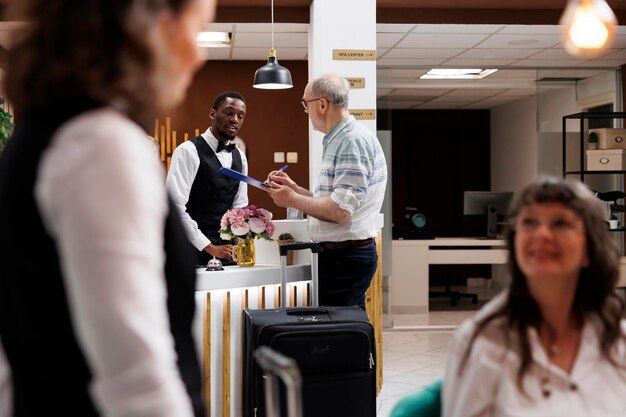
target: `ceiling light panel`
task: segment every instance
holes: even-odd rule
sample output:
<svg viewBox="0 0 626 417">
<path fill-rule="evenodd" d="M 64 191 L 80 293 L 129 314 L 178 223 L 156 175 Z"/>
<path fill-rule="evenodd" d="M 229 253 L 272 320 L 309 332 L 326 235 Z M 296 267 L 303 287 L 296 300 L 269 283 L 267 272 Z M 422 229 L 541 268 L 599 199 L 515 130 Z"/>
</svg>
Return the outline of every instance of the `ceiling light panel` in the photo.
<svg viewBox="0 0 626 417">
<path fill-rule="evenodd" d="M 425 74 L 419 78 L 423 80 L 428 79 L 455 79 L 459 80 L 470 79 L 481 79 L 497 71 L 497 69 L 462 69 L 440 68 L 438 69 L 432 69 Z"/>
</svg>

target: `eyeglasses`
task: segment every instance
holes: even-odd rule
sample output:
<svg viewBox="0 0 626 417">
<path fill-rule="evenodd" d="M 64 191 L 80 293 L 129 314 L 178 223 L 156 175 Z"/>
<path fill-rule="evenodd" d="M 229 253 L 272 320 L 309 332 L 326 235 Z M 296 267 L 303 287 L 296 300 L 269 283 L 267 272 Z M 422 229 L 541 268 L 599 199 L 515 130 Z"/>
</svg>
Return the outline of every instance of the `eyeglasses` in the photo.
<svg viewBox="0 0 626 417">
<path fill-rule="evenodd" d="M 557 218 L 546 221 L 532 216 L 518 218 L 514 224 L 515 230 L 524 233 L 535 233 L 544 223 L 553 235 L 571 235 L 580 233 L 584 231 L 584 227 L 582 221 L 578 220 L 573 220 L 562 218 Z"/>
<path fill-rule="evenodd" d="M 301 103 L 305 112 L 308 111 L 308 103 L 314 101 L 324 99 L 328 100 L 324 97 L 317 97 L 319 98 L 315 98 L 308 100 L 303 99 L 302 98 Z"/>
</svg>

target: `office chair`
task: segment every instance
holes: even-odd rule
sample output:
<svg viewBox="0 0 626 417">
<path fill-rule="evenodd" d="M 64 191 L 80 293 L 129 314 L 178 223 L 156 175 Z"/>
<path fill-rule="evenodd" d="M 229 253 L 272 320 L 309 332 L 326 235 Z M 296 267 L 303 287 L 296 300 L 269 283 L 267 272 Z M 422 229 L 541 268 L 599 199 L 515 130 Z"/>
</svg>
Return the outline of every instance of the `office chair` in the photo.
<svg viewBox="0 0 626 417">
<path fill-rule="evenodd" d="M 472 304 L 478 304 L 478 294 L 457 291 L 453 291 L 450 289 L 450 285 L 446 285 L 446 289 L 442 291 L 428 291 L 428 298 L 435 298 L 450 297 L 450 305 L 454 306 L 458 304 L 461 298 L 472 298 Z"/>
<path fill-rule="evenodd" d="M 413 392 L 402 398 L 395 405 L 389 417 L 437 417 L 441 416 L 441 392 L 443 380 L 439 380 L 417 391 Z"/>
<path fill-rule="evenodd" d="M 461 298 L 470 298 L 473 305 L 474 304 L 478 304 L 478 295 L 475 293 L 465 293 L 457 291 L 452 291 L 449 282 L 446 282 L 444 291 L 429 291 L 429 298 L 435 298 L 450 297 L 450 306 L 456 306 Z"/>
</svg>

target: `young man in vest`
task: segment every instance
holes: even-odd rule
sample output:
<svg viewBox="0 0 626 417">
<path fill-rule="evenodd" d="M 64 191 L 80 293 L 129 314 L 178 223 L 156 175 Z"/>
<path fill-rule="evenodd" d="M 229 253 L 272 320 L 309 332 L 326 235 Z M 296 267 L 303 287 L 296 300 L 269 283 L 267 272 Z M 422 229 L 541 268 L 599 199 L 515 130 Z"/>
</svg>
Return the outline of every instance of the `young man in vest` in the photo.
<svg viewBox="0 0 626 417">
<path fill-rule="evenodd" d="M 183 143 L 174 151 L 166 181 L 166 188 L 179 209 L 188 237 L 198 251 L 198 265 L 206 265 L 212 256 L 228 261 L 232 261 L 232 244 L 221 240 L 218 232 L 221 218 L 229 208 L 248 206 L 247 184 L 218 173 L 219 168 L 226 167 L 247 175 L 248 166 L 245 154 L 235 147 L 234 140 L 242 125 L 246 114 L 245 101 L 241 94 L 233 91 L 226 91 L 217 96 L 209 113 L 212 124 L 203 134 Z"/>
</svg>

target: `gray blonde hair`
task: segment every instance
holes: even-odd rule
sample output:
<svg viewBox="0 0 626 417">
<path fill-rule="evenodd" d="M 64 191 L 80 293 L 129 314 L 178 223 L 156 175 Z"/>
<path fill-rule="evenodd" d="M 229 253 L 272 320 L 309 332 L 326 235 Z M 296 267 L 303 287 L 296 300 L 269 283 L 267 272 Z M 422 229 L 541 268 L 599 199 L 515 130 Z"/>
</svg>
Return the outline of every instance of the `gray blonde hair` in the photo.
<svg viewBox="0 0 626 417">
<path fill-rule="evenodd" d="M 324 74 L 314 78 L 311 83 L 311 92 L 316 97 L 324 97 L 331 103 L 338 108 L 347 109 L 349 100 L 349 84 L 346 79 L 335 74 Z"/>
</svg>

